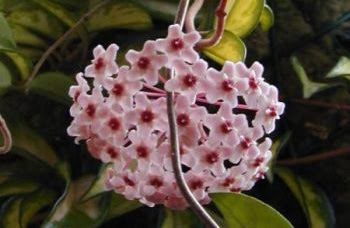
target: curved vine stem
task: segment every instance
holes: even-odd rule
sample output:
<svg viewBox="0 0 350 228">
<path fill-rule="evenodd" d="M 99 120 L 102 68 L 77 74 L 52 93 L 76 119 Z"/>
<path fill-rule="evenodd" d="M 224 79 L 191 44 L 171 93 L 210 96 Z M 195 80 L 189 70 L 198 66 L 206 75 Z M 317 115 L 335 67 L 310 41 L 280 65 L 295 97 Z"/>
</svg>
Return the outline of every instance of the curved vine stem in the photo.
<svg viewBox="0 0 350 228">
<path fill-rule="evenodd" d="M 220 227 L 216 223 L 197 200 L 192 193 L 190 189 L 186 183 L 183 173 L 182 173 L 180 156 L 179 145 L 178 132 L 177 128 L 175 112 L 174 107 L 174 92 L 167 92 L 167 112 L 169 123 L 170 134 L 171 152 L 172 164 L 176 181 L 182 194 L 191 208 L 201 220 L 207 227 L 216 228 Z M 189 3 L 189 0 L 180 0 L 177 14 L 175 20 L 175 24 L 179 24 L 182 28 L 184 23 Z M 174 77 L 174 70 L 172 69 L 167 72 L 170 78 Z"/>
<path fill-rule="evenodd" d="M 3 146 L 0 147 L 0 155 L 9 152 L 12 146 L 12 139 L 11 134 L 7 126 L 5 121 L 0 114 L 0 131 L 3 137 Z"/>
<path fill-rule="evenodd" d="M 105 0 L 95 6 L 89 11 L 82 16 L 77 22 L 49 47 L 41 57 L 34 67 L 34 68 L 31 74 L 25 82 L 24 87 L 26 91 L 28 90 L 28 86 L 38 73 L 40 69 L 46 60 L 62 43 L 64 41 L 81 25 L 82 25 L 87 18 L 93 14 L 102 7 L 106 5 L 107 3 L 111 1 L 112 0 Z"/>
<path fill-rule="evenodd" d="M 225 22 L 227 14 L 225 10 L 228 0 L 221 0 L 220 3 L 217 8 L 215 13 L 217 18 L 217 22 L 214 34 L 210 37 L 209 38 L 200 40 L 197 44 L 196 47 L 197 50 L 201 50 L 206 47 L 215 46 L 221 39 L 224 33 Z"/>
<path fill-rule="evenodd" d="M 290 166 L 299 165 L 304 165 L 325 160 L 339 156 L 350 155 L 350 147 L 344 147 L 346 148 L 341 148 L 331 151 L 318 154 L 316 154 L 300 158 L 291 159 L 281 160 L 277 161 L 277 164 L 280 165 Z"/>
<path fill-rule="evenodd" d="M 198 13 L 202 6 L 204 2 L 204 0 L 195 0 L 195 1 L 191 6 L 188 11 L 185 22 L 185 27 L 187 32 L 191 32 L 196 30 L 195 25 L 195 17 Z"/>
</svg>

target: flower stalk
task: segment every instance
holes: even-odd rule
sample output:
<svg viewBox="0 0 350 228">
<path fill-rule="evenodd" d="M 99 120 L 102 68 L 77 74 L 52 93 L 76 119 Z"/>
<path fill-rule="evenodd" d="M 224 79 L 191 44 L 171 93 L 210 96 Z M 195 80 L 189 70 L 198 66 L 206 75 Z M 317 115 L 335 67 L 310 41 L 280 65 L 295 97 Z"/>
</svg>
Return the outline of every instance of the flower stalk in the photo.
<svg viewBox="0 0 350 228">
<path fill-rule="evenodd" d="M 174 92 L 167 92 L 167 112 L 169 124 L 170 132 L 171 155 L 172 163 L 173 168 L 176 181 L 182 194 L 191 208 L 197 215 L 201 220 L 207 227 L 219 227 L 216 223 L 214 219 L 208 214 L 204 208 L 196 199 L 192 193 L 190 189 L 186 183 L 184 176 L 182 172 L 179 141 L 175 110 L 174 107 Z M 179 24 L 182 28 L 184 24 L 189 3 L 189 0 L 181 0 L 179 4 L 178 11 L 174 23 Z M 174 70 L 169 70 L 170 79 L 174 77 L 175 73 Z"/>
<path fill-rule="evenodd" d="M 1 115 L 0 116 L 0 131 L 2 135 L 3 139 L 3 146 L 0 147 L 0 155 L 3 154 L 7 154 L 5 153 L 9 152 L 12 147 L 12 139 L 11 134 L 4 119 L 3 119 Z"/>
</svg>

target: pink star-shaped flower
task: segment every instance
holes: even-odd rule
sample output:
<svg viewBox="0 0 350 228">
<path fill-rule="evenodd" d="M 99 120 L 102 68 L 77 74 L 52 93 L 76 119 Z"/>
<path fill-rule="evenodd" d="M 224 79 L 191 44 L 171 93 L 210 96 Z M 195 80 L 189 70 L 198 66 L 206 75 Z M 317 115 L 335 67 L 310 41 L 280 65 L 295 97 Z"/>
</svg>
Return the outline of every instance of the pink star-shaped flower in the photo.
<svg viewBox="0 0 350 228">
<path fill-rule="evenodd" d="M 210 140 L 214 143 L 218 143 L 222 142 L 226 145 L 236 146 L 239 142 L 238 130 L 244 125 L 247 125 L 247 121 L 245 115 L 241 114 L 242 115 L 233 115 L 231 106 L 227 103 L 223 103 L 219 110 L 216 114 L 207 115 L 205 122 L 205 125 L 209 128 L 210 132 L 210 136 L 209 140 Z"/>
<path fill-rule="evenodd" d="M 157 136 L 147 129 L 141 129 L 137 130 L 133 130 L 129 132 L 129 138 L 131 142 L 130 146 L 129 146 L 124 150 L 132 159 L 136 159 L 138 164 L 137 163 L 138 170 L 142 170 L 145 171 L 149 166 L 153 162 L 159 164 L 163 162 L 163 157 L 156 147 L 157 147 Z"/>
<path fill-rule="evenodd" d="M 110 77 L 118 72 L 118 67 L 115 61 L 117 53 L 117 52 L 119 48 L 116 44 L 111 44 L 106 50 L 100 45 L 99 45 L 93 50 L 93 54 L 94 58 L 91 65 L 87 66 L 85 69 L 85 75 L 86 77 L 90 77 L 95 79 L 94 81 L 95 85 L 102 85 L 106 77 Z"/>
<path fill-rule="evenodd" d="M 147 41 L 143 47 L 142 51 L 138 52 L 134 50 L 129 50 L 125 56 L 125 57 L 131 65 L 131 72 L 130 79 L 133 80 L 143 78 L 149 85 L 154 85 L 158 83 L 159 69 L 163 67 L 167 62 L 167 56 L 162 54 L 157 53 L 155 41 Z"/>
<path fill-rule="evenodd" d="M 207 68 L 207 64 L 204 60 L 200 60 L 191 65 L 186 64 L 182 61 L 175 61 L 174 64 L 176 74 L 174 78 L 170 79 L 165 83 L 164 87 L 167 91 L 172 92 L 177 92 L 188 97 L 189 101 L 194 104 L 196 100 L 196 95 L 201 92 L 204 92 L 203 84 L 203 80 L 205 80 L 205 76 Z"/>
<path fill-rule="evenodd" d="M 195 31 L 186 34 L 182 32 L 180 27 L 178 24 L 169 26 L 168 31 L 168 36 L 164 39 L 160 39 L 156 40 L 157 49 L 162 52 L 167 53 L 168 57 L 168 65 L 171 66 L 172 62 L 177 59 L 181 59 L 186 62 L 193 63 L 199 58 L 198 54 L 193 48 L 195 44 L 199 41 L 200 37 L 199 33 Z"/>
<path fill-rule="evenodd" d="M 202 201 L 210 202 L 210 200 L 208 194 L 206 190 L 211 184 L 214 179 L 210 174 L 209 176 L 209 171 L 199 172 L 194 172 L 190 170 L 184 174 L 185 179 L 188 186 L 195 197 L 198 201 Z"/>
<path fill-rule="evenodd" d="M 107 78 L 105 81 L 105 87 L 109 93 L 110 96 L 107 98 L 107 102 L 109 102 L 113 104 L 117 104 L 119 105 L 125 110 L 131 109 L 133 104 L 133 97 L 142 87 L 142 83 L 139 81 L 130 81 L 131 75 L 131 73 L 128 67 L 124 66 L 123 66 L 119 69 L 118 76 L 115 78 Z"/>
<path fill-rule="evenodd" d="M 70 109 L 70 112 L 71 116 L 75 117 L 79 112 L 81 108 L 79 104 L 77 103 L 78 99 L 81 94 L 86 94 L 89 90 L 90 92 L 90 87 L 85 79 L 84 80 L 83 73 L 78 73 L 76 76 L 76 82 L 79 84 L 75 86 L 71 86 L 69 90 L 69 95 L 73 100 L 73 104 Z"/>
<path fill-rule="evenodd" d="M 167 120 L 165 115 L 166 111 L 166 102 L 165 98 L 159 98 L 155 100 L 149 100 L 146 95 L 142 93 L 135 94 L 135 99 L 136 107 L 132 110 L 126 114 L 126 121 L 131 124 L 140 128 L 144 128 L 164 131 L 167 127 Z"/>
<path fill-rule="evenodd" d="M 180 139 L 181 143 L 189 147 L 198 145 L 198 141 L 200 137 L 200 127 L 199 123 L 204 120 L 207 113 L 206 109 L 203 107 L 191 107 L 189 99 L 185 96 L 178 96 L 176 100 L 175 106 L 176 114 L 176 120 L 178 127 Z"/>
<path fill-rule="evenodd" d="M 278 91 L 276 87 L 272 86 L 268 87 L 270 88 L 266 96 L 262 97 L 262 98 L 259 103 L 259 109 L 254 120 L 252 122 L 254 126 L 263 126 L 265 130 L 268 134 L 272 132 L 275 128 L 275 120 L 280 118 L 280 115 L 284 112 L 285 104 L 281 102 L 278 101 Z"/>
<path fill-rule="evenodd" d="M 234 153 L 233 147 L 222 146 L 218 145 L 212 145 L 207 142 L 207 143 L 201 145 L 197 148 L 195 152 L 194 152 L 196 157 L 198 157 L 197 162 L 192 168 L 192 170 L 196 172 L 203 171 L 208 169 L 209 170 L 216 176 L 220 176 L 224 174 L 225 172 L 224 160 L 231 158 L 231 157 Z"/>
<path fill-rule="evenodd" d="M 90 124 L 99 117 L 96 114 L 99 107 L 104 101 L 105 99 L 102 94 L 99 88 L 94 88 L 91 95 L 87 94 L 82 94 L 78 97 L 77 102 L 81 107 L 80 113 L 76 116 L 76 122 L 79 124 Z"/>
<path fill-rule="evenodd" d="M 241 93 L 245 91 L 248 85 L 246 79 L 238 78 L 233 73 L 232 75 L 230 71 L 226 69 L 231 67 L 226 63 L 225 68 L 220 72 L 212 68 L 208 70 L 207 74 L 206 89 L 207 87 L 206 97 L 209 103 L 214 103 L 221 100 L 226 102 L 232 106 L 233 108 L 237 106 L 238 102 L 237 98 Z"/>
</svg>

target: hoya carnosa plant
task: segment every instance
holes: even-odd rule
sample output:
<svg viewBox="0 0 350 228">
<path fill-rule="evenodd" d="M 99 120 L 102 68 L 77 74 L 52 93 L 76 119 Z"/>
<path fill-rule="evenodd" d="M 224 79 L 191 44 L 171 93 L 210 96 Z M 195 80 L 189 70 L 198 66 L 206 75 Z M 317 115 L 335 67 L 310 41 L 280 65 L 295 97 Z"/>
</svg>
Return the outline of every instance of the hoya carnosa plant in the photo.
<svg viewBox="0 0 350 228">
<path fill-rule="evenodd" d="M 107 187 L 131 200 L 136 199 L 149 206 L 161 204 L 173 209 L 184 209 L 189 206 L 183 197 L 175 180 L 171 160 L 169 129 L 166 108 L 166 92 L 175 92 L 175 100 L 174 104 L 179 135 L 181 158 L 185 180 L 197 200 L 202 204 L 208 204 L 210 200 L 209 193 L 222 192 L 238 192 L 251 189 L 257 181 L 265 176 L 271 156 L 271 140 L 264 135 L 273 131 L 275 127 L 275 122 L 283 112 L 284 104 L 278 101 L 278 89 L 263 80 L 263 67 L 258 61 L 248 68 L 243 62 L 234 63 L 226 61 L 221 70 L 208 67 L 208 63 L 200 58 L 194 47 L 201 37 L 197 31 L 183 33 L 179 25 L 170 25 L 167 38 L 151 41 L 147 41 L 141 51 L 130 50 L 126 55 L 129 66 L 118 66 L 115 61 L 118 49 L 116 44 L 110 45 L 106 50 L 100 45 L 93 50 L 94 58 L 91 65 L 87 66 L 84 73 L 77 74 L 76 79 L 78 84 L 70 88 L 70 95 L 74 102 L 70 110 L 71 115 L 74 119 L 68 129 L 69 135 L 76 137 L 76 142 L 85 141 L 91 155 L 105 163 L 114 163 L 106 182 Z M 174 70 L 176 77 L 168 78 L 162 74 L 164 68 Z M 246 116 L 245 110 L 256 113 L 253 118 Z M 91 78 L 92 83 L 87 82 L 87 78 Z"/>
</svg>

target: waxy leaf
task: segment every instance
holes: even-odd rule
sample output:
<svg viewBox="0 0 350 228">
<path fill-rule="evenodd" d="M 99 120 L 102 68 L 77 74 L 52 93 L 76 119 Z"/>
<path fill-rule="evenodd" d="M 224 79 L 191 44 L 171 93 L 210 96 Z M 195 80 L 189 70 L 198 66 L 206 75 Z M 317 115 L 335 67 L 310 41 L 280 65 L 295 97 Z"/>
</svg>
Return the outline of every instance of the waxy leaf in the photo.
<svg viewBox="0 0 350 228">
<path fill-rule="evenodd" d="M 12 11 L 7 17 L 8 23 L 19 25 L 29 30 L 39 34 L 48 38 L 55 39 L 61 35 L 64 31 L 64 27 L 62 23 L 52 15 L 41 9 L 37 7 L 25 7 L 27 8 L 22 8 Z"/>
<path fill-rule="evenodd" d="M 225 31 L 223 36 L 219 43 L 216 45 L 212 47 L 205 48 L 203 52 L 204 54 L 216 62 L 220 64 L 224 64 L 225 61 L 230 61 L 235 62 L 242 61 L 245 59 L 246 55 L 246 48 L 243 42 L 239 37 L 232 33 L 227 31 Z"/>
<path fill-rule="evenodd" d="M 87 27 L 89 31 L 97 31 L 113 29 L 128 29 L 137 30 L 146 29 L 152 27 L 152 22 L 150 16 L 142 9 L 138 7 L 131 3 L 122 2 L 124 3 L 117 2 L 119 3 L 112 3 L 108 4 L 99 10 L 90 17 L 87 23 Z"/>
<path fill-rule="evenodd" d="M 22 122 L 17 119 L 9 117 L 6 118 L 13 140 L 14 152 L 18 153 L 24 157 L 40 161 L 49 166 L 54 167 L 58 160 L 57 156 L 51 146 L 40 136 L 28 127 Z"/>
<path fill-rule="evenodd" d="M 267 5 L 265 5 L 259 20 L 262 30 L 266 32 L 270 30 L 270 29 L 274 24 L 274 14 L 271 8 Z"/>
<path fill-rule="evenodd" d="M 70 77 L 59 72 L 47 72 L 37 76 L 30 84 L 28 88 L 30 92 L 36 93 L 49 98 L 57 101 L 61 103 L 69 105 L 72 102 L 70 96 L 69 98 L 68 93 L 70 86 L 74 84 L 74 82 Z"/>
<path fill-rule="evenodd" d="M 157 18 L 165 20 L 171 22 L 173 21 L 177 11 L 178 6 L 178 2 L 173 2 L 161 0 L 148 0 L 146 1 L 142 0 L 137 0 L 136 2 L 143 8 L 150 12 L 154 18 Z"/>
<path fill-rule="evenodd" d="M 110 202 L 110 208 L 106 217 L 106 220 L 108 220 L 122 215 L 134 210 L 143 206 L 142 204 L 135 200 L 129 200 L 125 199 L 122 195 L 114 193 L 110 193 L 112 194 Z"/>
<path fill-rule="evenodd" d="M 264 7 L 265 1 L 263 0 L 235 0 L 234 3 L 228 13 L 226 21 L 225 29 L 231 32 L 240 37 L 245 37 L 251 33 L 255 28 L 258 24 Z"/>
<path fill-rule="evenodd" d="M 6 52 L 5 54 L 8 56 L 17 68 L 19 76 L 22 80 L 24 80 L 28 78 L 32 69 L 32 63 L 30 59 L 22 54 L 14 52 Z"/>
<path fill-rule="evenodd" d="M 108 173 L 108 169 L 112 167 L 113 166 L 111 163 L 102 165 L 100 170 L 99 173 L 88 189 L 84 194 L 82 198 L 82 201 L 85 201 L 89 199 L 97 196 L 107 191 L 105 183 L 106 183 Z"/>
<path fill-rule="evenodd" d="M 45 49 L 48 45 L 48 43 L 44 40 L 38 36 L 34 33 L 30 31 L 21 25 L 11 24 L 11 26 L 16 43 L 20 45 L 24 45 L 38 48 Z"/>
<path fill-rule="evenodd" d="M 0 227 L 9 228 L 14 228 L 21 227 L 20 220 L 20 205 L 21 207 L 22 198 L 13 197 L 9 199 L 3 204 L 3 205 L 1 209 L 0 216 Z"/>
<path fill-rule="evenodd" d="M 4 94 L 8 89 L 11 85 L 12 81 L 11 75 L 9 71 L 5 65 L 1 62 L 0 63 L 0 96 Z"/>
<path fill-rule="evenodd" d="M 0 184 L 0 197 L 8 196 L 11 195 L 22 194 L 32 192 L 39 188 L 38 184 L 37 184 L 33 182 L 24 180 L 16 179 L 9 179 Z"/>
<path fill-rule="evenodd" d="M 199 221 L 195 219 L 196 217 L 189 209 L 182 211 L 175 211 L 168 209 L 166 209 L 165 213 L 165 220 L 163 221 L 162 228 L 185 228 L 198 227 L 198 225 Z"/>
<path fill-rule="evenodd" d="M 314 82 L 309 79 L 304 69 L 298 60 L 294 55 L 291 59 L 292 65 L 302 85 L 303 89 L 303 97 L 305 98 L 309 98 L 314 94 L 321 91 L 328 89 L 332 87 L 337 86 L 337 84 L 333 84 L 327 83 L 329 84 L 324 83 Z"/>
<path fill-rule="evenodd" d="M 343 77 L 344 78 L 350 81 L 350 60 L 348 57 L 342 56 L 337 63 L 333 69 L 328 73 L 326 77 L 329 78 Z"/>
<path fill-rule="evenodd" d="M 16 43 L 15 43 L 11 29 L 7 21 L 2 13 L 0 11 L 0 51 L 14 51 L 16 48 Z"/>
<path fill-rule="evenodd" d="M 244 228 L 257 228 L 255 227 L 264 228 L 276 227 L 281 228 L 289 228 L 293 227 L 287 219 L 283 217 L 280 213 L 268 205 L 255 198 L 248 196 L 244 194 L 230 193 L 219 193 L 217 194 L 212 194 L 212 198 L 214 203 L 219 210 L 223 216 L 227 227 Z"/>
<path fill-rule="evenodd" d="M 273 171 L 279 154 L 281 150 L 282 150 L 289 140 L 292 134 L 289 130 L 288 132 L 283 135 L 279 138 L 275 140 L 271 147 L 272 157 L 270 161 L 269 162 L 269 169 L 266 174 L 267 178 L 270 182 L 273 182 Z"/>
<path fill-rule="evenodd" d="M 25 197 L 24 198 L 21 203 L 20 214 L 20 218 L 21 226 L 24 227 L 28 227 L 28 225 L 33 216 L 37 214 L 40 210 L 46 206 L 50 205 L 53 202 L 55 195 L 53 192 L 45 189 L 41 189 Z"/>
<path fill-rule="evenodd" d="M 315 228 L 325 228 L 334 227 L 335 222 L 334 213 L 333 209 L 327 197 L 322 190 L 317 187 L 310 182 L 293 174 L 293 172 L 288 169 L 284 168 L 279 168 L 274 171 L 282 179 L 289 188 L 303 209 L 308 221 L 310 227 Z"/>
</svg>

